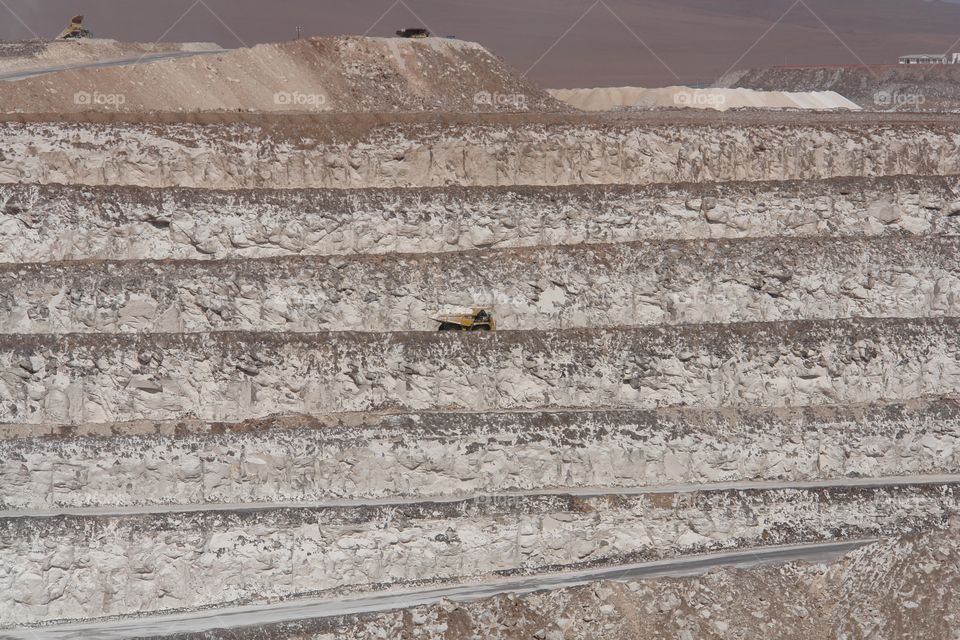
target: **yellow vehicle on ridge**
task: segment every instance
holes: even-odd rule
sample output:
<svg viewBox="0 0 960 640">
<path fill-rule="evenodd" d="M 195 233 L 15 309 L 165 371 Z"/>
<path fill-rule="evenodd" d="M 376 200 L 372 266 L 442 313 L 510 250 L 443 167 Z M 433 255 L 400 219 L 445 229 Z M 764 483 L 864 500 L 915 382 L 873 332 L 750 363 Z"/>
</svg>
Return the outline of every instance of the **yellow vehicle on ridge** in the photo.
<svg viewBox="0 0 960 640">
<path fill-rule="evenodd" d="M 72 18 L 70 25 L 56 38 L 59 40 L 66 40 L 81 39 L 91 37 L 91 32 L 83 27 L 83 22 L 84 16 L 79 15 Z"/>
<path fill-rule="evenodd" d="M 496 331 L 496 323 L 492 314 L 489 310 L 482 308 L 474 308 L 468 313 L 441 313 L 434 316 L 431 319 L 439 323 L 439 331 Z"/>
<path fill-rule="evenodd" d="M 430 31 L 424 28 L 408 28 L 396 31 L 396 35 L 403 38 L 418 39 L 424 39 L 430 37 L 431 35 Z"/>
</svg>

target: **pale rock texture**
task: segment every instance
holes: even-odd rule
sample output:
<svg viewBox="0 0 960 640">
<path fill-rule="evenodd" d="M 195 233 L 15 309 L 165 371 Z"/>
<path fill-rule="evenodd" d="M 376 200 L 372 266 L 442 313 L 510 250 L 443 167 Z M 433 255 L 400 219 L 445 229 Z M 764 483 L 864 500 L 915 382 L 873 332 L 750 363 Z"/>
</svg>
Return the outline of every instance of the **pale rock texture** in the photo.
<svg viewBox="0 0 960 640">
<path fill-rule="evenodd" d="M 607 487 L 633 488 L 752 481 L 817 481 L 960 473 L 960 409 L 955 401 L 941 399 L 904 404 L 796 409 L 723 410 L 673 409 L 609 412 L 537 412 L 482 414 L 445 413 L 386 416 L 293 416 L 254 420 L 237 425 L 176 423 L 80 427 L 78 435 L 52 434 L 44 438 L 14 437 L 0 441 L 0 511 L 108 506 L 225 504 L 346 500 L 417 500 L 476 495 L 499 496 L 514 492 Z"/>
<path fill-rule="evenodd" d="M 69 618 L 119 615 L 246 602 L 360 586 L 368 588 L 430 580 L 479 580 L 493 571 L 518 572 L 627 562 L 760 544 L 781 544 L 898 534 L 921 528 L 943 527 L 960 506 L 956 484 L 925 486 L 905 486 L 869 491 L 842 489 L 807 491 L 726 491 L 634 497 L 604 496 L 590 498 L 542 497 L 507 500 L 330 509 L 306 509 L 110 517 L 63 517 L 51 519 L 0 519 L 0 625 Z"/>
<path fill-rule="evenodd" d="M 258 331 L 308 332 L 325 331 L 434 331 L 438 325 L 430 318 L 443 308 L 484 306 L 494 313 L 499 328 L 528 330 L 871 317 L 960 317 L 960 240 L 953 238 L 918 239 L 889 236 L 867 240 L 841 239 L 800 239 L 784 247 L 779 240 L 697 241 L 522 249 L 434 255 L 266 259 L 179 263 L 145 262 L 0 266 L 0 331 L 7 333 L 76 333 Z"/>
<path fill-rule="evenodd" d="M 293 133 L 249 124 L 174 125 L 138 124 L 0 123 L 0 183 L 65 183 L 86 185 L 175 186 L 230 189 L 269 188 L 366 188 L 468 186 L 644 184 L 741 180 L 804 180 L 844 177 L 960 174 L 960 129 L 955 126 L 898 124 L 884 127 L 864 123 L 832 128 L 808 124 L 772 125 L 681 126 L 599 119 L 519 118 L 516 125 L 466 123 L 437 128 L 418 121 L 368 125 L 338 133 L 337 119 L 317 120 L 326 132 L 305 127 Z"/>
<path fill-rule="evenodd" d="M 685 185 L 461 188 L 417 189 L 208 191 L 199 189 L 0 184 L 0 262 L 43 262 L 63 260 L 218 259 L 302 255 L 346 255 L 358 253 L 429 253 L 514 247 L 624 242 L 643 240 L 766 237 L 788 238 L 817 236 L 954 235 L 960 232 L 960 184 L 955 177 L 897 177 L 778 182 L 737 182 Z"/>
<path fill-rule="evenodd" d="M 0 422 L 34 424 L 186 419 L 229 421 L 289 412 L 321 413 L 366 411 L 485 410 L 550 408 L 652 408 L 668 405 L 697 405 L 705 407 L 818 405 L 905 400 L 926 395 L 949 395 L 960 385 L 960 343 L 956 319 L 920 320 L 884 319 L 776 323 L 547 332 L 504 331 L 491 334 L 407 333 L 383 334 L 354 333 L 288 334 L 254 333 L 48 336 L 10 335 L 0 338 Z"/>
</svg>

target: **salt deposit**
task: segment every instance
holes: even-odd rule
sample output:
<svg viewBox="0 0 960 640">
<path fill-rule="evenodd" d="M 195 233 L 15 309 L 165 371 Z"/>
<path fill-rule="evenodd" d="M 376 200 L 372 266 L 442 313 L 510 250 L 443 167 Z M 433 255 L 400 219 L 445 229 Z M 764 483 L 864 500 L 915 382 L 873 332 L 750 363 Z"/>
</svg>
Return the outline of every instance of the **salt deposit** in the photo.
<svg viewBox="0 0 960 640">
<path fill-rule="evenodd" d="M 809 92 L 757 91 L 746 89 L 696 89 L 687 87 L 646 88 L 632 87 L 613 88 L 569 89 L 549 90 L 554 97 L 579 109 L 589 111 L 606 111 L 624 108 L 688 108 L 724 110 L 739 108 L 826 110 L 839 109 L 859 110 L 860 106 L 832 91 Z"/>
</svg>

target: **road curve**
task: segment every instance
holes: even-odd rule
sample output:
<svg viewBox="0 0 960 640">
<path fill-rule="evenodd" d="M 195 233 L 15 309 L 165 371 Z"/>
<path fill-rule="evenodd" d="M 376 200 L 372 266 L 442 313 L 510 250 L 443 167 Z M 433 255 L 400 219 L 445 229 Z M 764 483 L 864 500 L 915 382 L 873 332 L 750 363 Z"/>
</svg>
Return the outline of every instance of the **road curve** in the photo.
<svg viewBox="0 0 960 640">
<path fill-rule="evenodd" d="M 165 60 L 204 55 L 221 54 L 229 51 L 224 49 L 217 50 L 168 52 L 125 58 L 102 61 L 53 66 L 34 69 L 22 70 L 10 73 L 0 74 L 0 81 L 17 81 L 60 72 L 94 68 L 100 68 L 146 64 Z"/>
<path fill-rule="evenodd" d="M 233 607 L 178 614 L 75 623 L 43 627 L 21 628 L 0 631 L 1 640 L 114 640 L 205 632 L 215 629 L 232 629 L 355 614 L 375 613 L 436 603 L 443 599 L 455 601 L 471 601 L 509 593 L 518 594 L 572 587 L 602 580 L 629 580 L 699 575 L 716 568 L 749 568 L 795 561 L 831 562 L 853 550 L 878 540 L 872 538 L 841 542 L 801 544 L 723 552 L 634 564 L 532 576 L 512 577 L 474 584 L 460 584 L 424 589 L 384 592 L 366 596 L 337 599 L 307 599 L 270 604 Z"/>
<path fill-rule="evenodd" d="M 0 510 L 0 518 L 49 518 L 63 516 L 90 517 L 114 517 L 174 513 L 219 512 L 250 512 L 277 509 L 291 509 L 392 506 L 425 503 L 441 504 L 473 500 L 503 501 L 521 497 L 561 496 L 593 497 L 646 495 L 672 493 L 692 493 L 702 491 L 761 490 L 806 490 L 848 488 L 878 489 L 894 487 L 960 483 L 960 475 L 954 474 L 898 476 L 867 478 L 848 478 L 801 481 L 745 481 L 699 484 L 677 484 L 640 487 L 603 487 L 559 488 L 486 494 L 463 494 L 452 496 L 439 496 L 401 497 L 381 499 L 335 499 L 318 501 L 180 504 L 119 507 L 106 506 L 94 507 L 68 507 L 40 510 L 32 509 Z"/>
</svg>

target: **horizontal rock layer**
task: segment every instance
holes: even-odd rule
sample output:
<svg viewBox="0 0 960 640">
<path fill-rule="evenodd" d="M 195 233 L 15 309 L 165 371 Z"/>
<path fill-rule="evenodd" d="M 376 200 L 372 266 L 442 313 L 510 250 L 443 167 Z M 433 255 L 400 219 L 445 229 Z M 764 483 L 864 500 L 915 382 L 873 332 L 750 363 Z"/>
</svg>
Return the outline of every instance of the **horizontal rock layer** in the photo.
<svg viewBox="0 0 960 640">
<path fill-rule="evenodd" d="M 689 483 L 786 480 L 791 481 L 960 473 L 960 406 L 956 401 L 935 399 L 902 404 L 847 408 L 732 410 L 665 409 L 645 412 L 534 412 L 491 414 L 427 414 L 384 416 L 277 417 L 235 425 L 191 424 L 119 425 L 87 431 L 83 436 L 0 440 L 0 510 L 54 509 L 60 507 L 214 504 L 403 498 L 420 499 L 564 488 L 603 487 L 648 487 Z"/>
<path fill-rule="evenodd" d="M 254 188 L 341 188 L 622 184 L 747 180 L 805 180 L 848 176 L 951 175 L 960 173 L 960 125 L 947 119 L 933 124 L 897 122 L 873 123 L 857 119 L 839 127 L 813 123 L 680 125 L 625 119 L 521 119 L 510 125 L 481 118 L 455 125 L 424 121 L 386 123 L 332 133 L 303 126 L 311 121 L 293 118 L 288 121 L 304 127 L 296 136 L 277 127 L 251 123 L 212 124 L 46 123 L 0 122 L 0 183 L 59 183 L 93 185 L 176 186 L 235 189 Z"/>
<path fill-rule="evenodd" d="M 95 259 L 191 259 L 401 252 L 421 253 L 520 246 L 614 242 L 643 240 L 765 236 L 932 234 L 960 234 L 960 183 L 956 177 L 902 177 L 775 182 L 743 182 L 634 187 L 616 186 L 462 188 L 386 190 L 213 191 L 196 189 L 0 184 L 0 262 L 36 262 Z"/>
<path fill-rule="evenodd" d="M 296 258 L 177 263 L 141 262 L 0 267 L 0 331 L 7 333 L 273 331 L 432 331 L 438 327 L 430 318 L 443 308 L 483 306 L 492 310 L 501 329 L 531 329 L 823 319 L 846 317 L 960 317 L 960 240 L 953 238 L 920 239 L 887 237 L 871 239 L 803 239 L 784 246 L 780 240 L 697 241 L 523 249 L 433 255 L 345 258 Z"/>
<path fill-rule="evenodd" d="M 814 491 L 725 491 L 633 497 L 605 496 L 591 498 L 537 497 L 498 502 L 480 501 L 383 507 L 306 509 L 226 513 L 171 514 L 115 517 L 62 517 L 50 519 L 0 519 L 0 625 L 54 619 L 119 615 L 252 601 L 349 587 L 481 577 L 495 571 L 514 572 L 622 562 L 760 544 L 775 544 L 899 534 L 919 528 L 943 527 L 960 506 L 957 484 L 864 489 L 826 489 Z"/>
<path fill-rule="evenodd" d="M 0 336 L 0 422 L 33 424 L 185 419 L 232 421 L 284 412 L 318 413 L 390 410 L 488 410 L 557 407 L 586 408 L 651 408 L 672 404 L 777 406 L 858 403 L 952 394 L 960 383 L 960 320 L 858 320 L 647 328 L 628 330 L 571 330 L 559 332 L 499 332 L 492 334 L 393 333 L 259 334 L 250 333 L 130 335 Z"/>
</svg>

